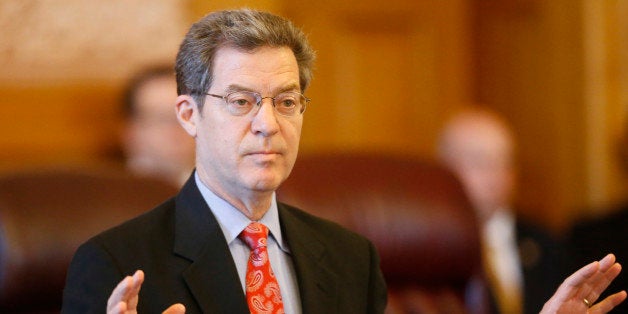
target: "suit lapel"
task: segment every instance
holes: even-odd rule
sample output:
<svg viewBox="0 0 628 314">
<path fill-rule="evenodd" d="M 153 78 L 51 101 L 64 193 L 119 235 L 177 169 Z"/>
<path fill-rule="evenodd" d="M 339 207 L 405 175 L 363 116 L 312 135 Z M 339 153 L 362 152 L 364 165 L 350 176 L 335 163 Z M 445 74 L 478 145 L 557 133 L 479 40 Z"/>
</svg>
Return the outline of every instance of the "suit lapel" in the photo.
<svg viewBox="0 0 628 314">
<path fill-rule="evenodd" d="M 326 256 L 326 249 L 324 245 L 318 238 L 316 233 L 307 222 L 294 215 L 284 204 L 278 204 L 280 220 L 282 228 L 290 248 L 298 282 L 303 313 L 335 313 L 334 309 L 338 303 L 336 299 L 338 294 L 336 293 L 338 276 L 333 272 L 333 265 L 330 265 Z"/>
<path fill-rule="evenodd" d="M 250 313 L 242 289 L 237 271 L 225 239 L 217 221 L 201 195 L 192 175 L 176 198 L 176 213 L 174 253 L 191 261 L 191 265 L 181 274 L 203 313 Z M 303 313 L 335 313 L 337 304 L 337 285 L 338 278 L 328 260 L 325 246 L 319 239 L 315 230 L 305 221 L 291 212 L 284 204 L 278 204 L 281 226 L 290 248 L 297 278 Z"/>
<path fill-rule="evenodd" d="M 240 283 L 236 268 L 225 239 L 217 221 L 199 191 L 192 176 L 181 190 L 176 200 L 176 212 L 174 252 L 192 262 L 190 266 L 183 271 L 183 277 L 191 292 L 201 309 L 205 313 L 250 313 Z"/>
</svg>

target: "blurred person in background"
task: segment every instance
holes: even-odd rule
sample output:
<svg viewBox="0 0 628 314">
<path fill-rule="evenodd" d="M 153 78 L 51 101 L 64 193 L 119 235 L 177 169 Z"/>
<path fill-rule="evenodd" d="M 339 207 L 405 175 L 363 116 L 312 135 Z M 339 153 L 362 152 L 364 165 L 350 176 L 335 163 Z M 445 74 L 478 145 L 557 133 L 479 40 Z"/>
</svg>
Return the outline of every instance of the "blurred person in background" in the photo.
<svg viewBox="0 0 628 314">
<path fill-rule="evenodd" d="M 621 239 L 628 239 L 628 190 L 625 197 L 620 201 L 605 208 L 600 208 L 591 212 L 604 214 L 593 217 L 589 217 L 583 218 L 575 223 L 568 237 L 568 245 L 571 255 L 574 256 L 574 263 L 570 269 L 574 269 L 578 267 L 578 263 L 594 255 L 612 251 L 618 258 L 624 260 L 628 258 L 628 244 Z M 628 182 L 628 125 L 626 125 L 617 143 L 617 154 L 624 177 Z M 628 286 L 628 276 L 625 274 L 620 274 L 611 285 L 611 289 L 626 289 Z M 628 307 L 625 303 L 616 308 L 613 312 L 620 313 L 628 313 Z"/>
<path fill-rule="evenodd" d="M 135 75 L 130 81 L 124 94 L 123 107 L 125 122 L 121 140 L 126 168 L 133 173 L 144 176 L 155 177 L 178 186 L 182 185 L 188 177 L 194 166 L 195 150 L 194 141 L 180 126 L 176 118 L 174 102 L 177 97 L 176 80 L 173 66 L 160 65 L 147 68 Z"/>
<path fill-rule="evenodd" d="M 557 242 L 542 230 L 517 218 L 513 203 L 517 185 L 516 147 L 513 133 L 503 118 L 488 109 L 477 107 L 468 107 L 456 112 L 445 124 L 437 144 L 438 159 L 459 178 L 475 210 L 481 226 L 482 238 L 484 271 L 488 280 L 494 309 L 501 313 L 537 313 L 559 284 L 566 273 L 561 264 L 564 256 Z"/>
</svg>

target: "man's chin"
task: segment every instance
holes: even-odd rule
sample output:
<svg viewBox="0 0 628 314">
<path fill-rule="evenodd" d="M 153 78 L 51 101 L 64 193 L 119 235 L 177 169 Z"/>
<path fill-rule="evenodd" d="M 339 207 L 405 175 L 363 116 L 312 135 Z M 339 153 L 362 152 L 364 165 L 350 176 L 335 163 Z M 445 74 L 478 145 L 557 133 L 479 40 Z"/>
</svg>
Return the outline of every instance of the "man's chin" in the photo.
<svg viewBox="0 0 628 314">
<path fill-rule="evenodd" d="M 281 184 L 284 180 L 283 176 L 274 175 L 272 176 L 268 176 L 255 178 L 250 186 L 254 190 L 260 192 L 273 192 L 278 189 Z"/>
</svg>

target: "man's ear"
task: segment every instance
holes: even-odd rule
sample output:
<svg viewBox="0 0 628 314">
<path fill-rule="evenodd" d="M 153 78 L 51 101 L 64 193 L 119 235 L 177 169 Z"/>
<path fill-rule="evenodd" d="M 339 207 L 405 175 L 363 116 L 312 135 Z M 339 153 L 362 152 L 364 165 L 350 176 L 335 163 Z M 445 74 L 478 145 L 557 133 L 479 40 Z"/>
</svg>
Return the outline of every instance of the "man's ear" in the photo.
<svg viewBox="0 0 628 314">
<path fill-rule="evenodd" d="M 185 130 L 189 135 L 195 138 L 197 134 L 197 125 L 201 117 L 198 107 L 194 99 L 189 95 L 179 95 L 176 99 L 175 109 L 177 118 L 180 124 Z"/>
</svg>

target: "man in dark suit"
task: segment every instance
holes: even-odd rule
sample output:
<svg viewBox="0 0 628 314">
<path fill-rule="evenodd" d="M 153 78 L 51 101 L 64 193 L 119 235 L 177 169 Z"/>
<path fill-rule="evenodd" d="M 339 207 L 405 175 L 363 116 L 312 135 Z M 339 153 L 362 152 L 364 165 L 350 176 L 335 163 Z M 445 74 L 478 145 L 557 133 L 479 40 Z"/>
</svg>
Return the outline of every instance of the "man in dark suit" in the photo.
<svg viewBox="0 0 628 314">
<path fill-rule="evenodd" d="M 485 108 L 477 107 L 470 107 L 461 109 L 453 114 L 444 126 L 438 145 L 438 158 L 459 177 L 476 212 L 481 226 L 484 267 L 496 308 L 502 313 L 538 313 L 547 299 L 551 296 L 566 274 L 563 264 L 564 256 L 560 245 L 540 228 L 517 218 L 513 205 L 513 199 L 516 188 L 516 152 L 514 136 L 507 123 L 497 114 Z"/>
<path fill-rule="evenodd" d="M 382 313 L 386 303 L 386 288 L 379 266 L 379 258 L 372 244 L 363 237 L 292 207 L 276 203 L 275 190 L 288 176 L 296 159 L 305 106 L 309 100 L 302 94 L 310 83 L 314 53 L 302 32 L 285 19 L 267 13 L 249 10 L 213 12 L 193 25 L 182 43 L 176 61 L 177 85 L 176 114 L 181 125 L 196 141 L 196 170 L 176 197 L 141 216 L 92 238 L 78 249 L 69 269 L 64 295 L 63 313 L 101 312 L 106 308 L 113 313 L 132 311 L 155 313 L 162 311 L 196 313 L 255 313 L 254 307 L 267 307 L 272 298 L 273 313 Z M 256 282 L 248 277 L 249 249 L 239 235 L 252 222 L 260 222 L 270 231 L 265 244 L 267 251 L 256 258 L 270 260 L 270 277 L 276 278 L 280 293 L 260 302 L 249 294 Z M 123 278 L 139 269 L 133 277 Z"/>
<path fill-rule="evenodd" d="M 100 313 L 106 308 L 108 313 L 217 313 L 382 313 L 386 305 L 386 288 L 379 266 L 379 258 L 373 246 L 368 240 L 337 225 L 276 201 L 275 190 L 288 176 L 296 159 L 304 111 L 308 100 L 303 94 L 310 81 L 314 54 L 302 32 L 286 20 L 268 13 L 249 10 L 213 12 L 193 25 L 181 45 L 176 63 L 178 97 L 175 104 L 178 121 L 196 143 L 196 169 L 178 195 L 149 212 L 91 238 L 77 250 L 68 271 L 62 313 Z M 569 277 L 543 309 L 543 313 L 568 312 L 585 312 L 621 269 L 610 254 L 601 261 L 590 264 Z M 594 304 L 591 310 L 605 312 L 627 296 L 620 293 Z M 268 232 L 268 236 L 251 242 L 250 230 Z"/>
</svg>

